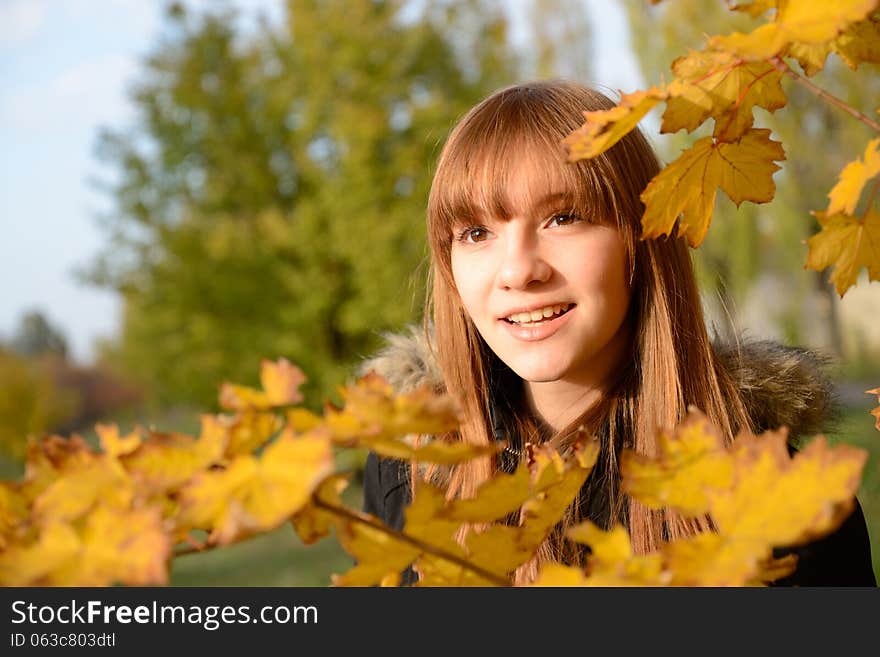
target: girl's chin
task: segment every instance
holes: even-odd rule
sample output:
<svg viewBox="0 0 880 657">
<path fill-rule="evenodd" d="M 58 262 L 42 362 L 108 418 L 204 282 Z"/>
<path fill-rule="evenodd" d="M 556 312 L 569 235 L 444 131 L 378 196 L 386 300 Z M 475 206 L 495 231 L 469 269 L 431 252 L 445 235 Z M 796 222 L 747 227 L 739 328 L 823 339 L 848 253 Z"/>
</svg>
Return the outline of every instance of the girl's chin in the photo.
<svg viewBox="0 0 880 657">
<path fill-rule="evenodd" d="M 562 367 L 555 368 L 553 367 L 547 367 L 546 363 L 539 367 L 531 366 L 521 366 L 517 367 L 511 366 L 511 368 L 522 380 L 532 383 L 546 383 L 556 381 L 562 379 L 565 375 L 566 369 Z"/>
</svg>

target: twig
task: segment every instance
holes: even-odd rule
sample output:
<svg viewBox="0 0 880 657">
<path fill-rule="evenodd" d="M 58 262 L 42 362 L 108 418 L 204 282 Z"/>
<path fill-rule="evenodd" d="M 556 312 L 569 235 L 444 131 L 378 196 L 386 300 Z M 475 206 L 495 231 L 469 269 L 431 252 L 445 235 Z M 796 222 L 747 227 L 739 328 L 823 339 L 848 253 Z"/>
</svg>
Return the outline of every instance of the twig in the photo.
<svg viewBox="0 0 880 657">
<path fill-rule="evenodd" d="M 486 570 L 456 555 L 401 532 L 396 531 L 387 527 L 383 524 L 372 520 L 368 515 L 354 511 L 350 509 L 329 504 L 320 499 L 317 494 L 313 494 L 312 499 L 313 505 L 335 515 L 363 524 L 388 535 L 396 540 L 407 543 L 426 553 L 436 556 L 473 572 L 481 577 L 494 583 L 499 586 L 508 587 L 512 584 L 506 579 L 496 574 Z"/>
<path fill-rule="evenodd" d="M 873 129 L 880 133 L 880 124 L 845 102 L 829 93 L 806 78 L 800 75 L 792 69 L 784 62 L 780 56 L 775 56 L 768 61 L 778 70 L 787 75 L 819 97 L 836 106 Z"/>
</svg>

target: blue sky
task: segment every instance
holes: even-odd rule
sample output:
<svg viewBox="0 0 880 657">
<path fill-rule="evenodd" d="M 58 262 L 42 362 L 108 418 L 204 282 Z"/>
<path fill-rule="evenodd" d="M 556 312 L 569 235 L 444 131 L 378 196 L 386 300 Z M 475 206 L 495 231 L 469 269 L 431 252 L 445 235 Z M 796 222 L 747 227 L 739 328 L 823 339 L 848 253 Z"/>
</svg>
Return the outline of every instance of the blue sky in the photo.
<svg viewBox="0 0 880 657">
<path fill-rule="evenodd" d="M 90 179 L 109 175 L 93 155 L 98 128 L 103 125 L 118 127 L 131 123 L 134 114 L 126 96 L 126 86 L 138 72 L 138 61 L 158 38 L 163 3 L 159 0 L 0 0 L 0 187 L 0 338 L 9 338 L 24 311 L 37 308 L 66 334 L 74 358 L 84 362 L 91 360 L 93 339 L 116 333 L 121 305 L 114 293 L 77 283 L 72 271 L 90 262 L 105 239 L 94 217 L 108 206 L 108 199 L 92 187 Z M 584 0 L 595 18 L 601 18 L 602 28 L 594 33 L 598 83 L 630 92 L 641 83 L 629 48 L 624 18 L 616 5 L 605 0 Z M 240 8 L 243 25 L 247 28 L 260 10 L 277 19 L 282 13 L 283 0 L 236 0 L 225 3 Z M 509 3 L 518 22 L 523 0 Z M 202 7 L 223 3 L 189 0 L 187 6 Z"/>
</svg>

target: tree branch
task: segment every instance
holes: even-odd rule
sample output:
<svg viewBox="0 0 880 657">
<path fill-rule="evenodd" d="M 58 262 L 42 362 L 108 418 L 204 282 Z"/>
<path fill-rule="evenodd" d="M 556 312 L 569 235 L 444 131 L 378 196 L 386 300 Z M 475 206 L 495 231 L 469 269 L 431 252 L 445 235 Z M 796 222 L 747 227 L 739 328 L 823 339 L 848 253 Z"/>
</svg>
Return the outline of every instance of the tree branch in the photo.
<svg viewBox="0 0 880 657">
<path fill-rule="evenodd" d="M 312 497 L 312 504 L 330 513 L 352 521 L 364 524 L 399 541 L 407 543 L 426 553 L 440 558 L 462 567 L 499 586 L 507 587 L 511 586 L 510 581 L 496 574 L 486 570 L 456 555 L 401 532 L 396 531 L 379 522 L 375 521 L 368 515 L 343 507 L 339 507 L 322 501 L 315 492 Z"/>
<path fill-rule="evenodd" d="M 841 109 L 874 130 L 880 133 L 880 124 L 845 102 L 829 93 L 792 69 L 788 65 L 780 56 L 775 56 L 768 61 L 778 70 L 787 75 L 816 95 L 833 105 Z"/>
</svg>

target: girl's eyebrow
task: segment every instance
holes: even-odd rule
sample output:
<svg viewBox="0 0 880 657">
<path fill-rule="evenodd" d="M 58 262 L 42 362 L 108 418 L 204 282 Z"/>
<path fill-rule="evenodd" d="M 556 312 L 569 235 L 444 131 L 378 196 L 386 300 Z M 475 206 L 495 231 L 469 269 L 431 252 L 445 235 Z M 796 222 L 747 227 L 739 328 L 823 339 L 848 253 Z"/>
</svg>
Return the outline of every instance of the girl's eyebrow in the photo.
<svg viewBox="0 0 880 657">
<path fill-rule="evenodd" d="M 538 211 L 547 210 L 556 207 L 562 202 L 574 206 L 575 199 L 574 195 L 566 191 L 560 192 L 552 192 L 538 199 L 533 205 L 533 209 Z"/>
</svg>

